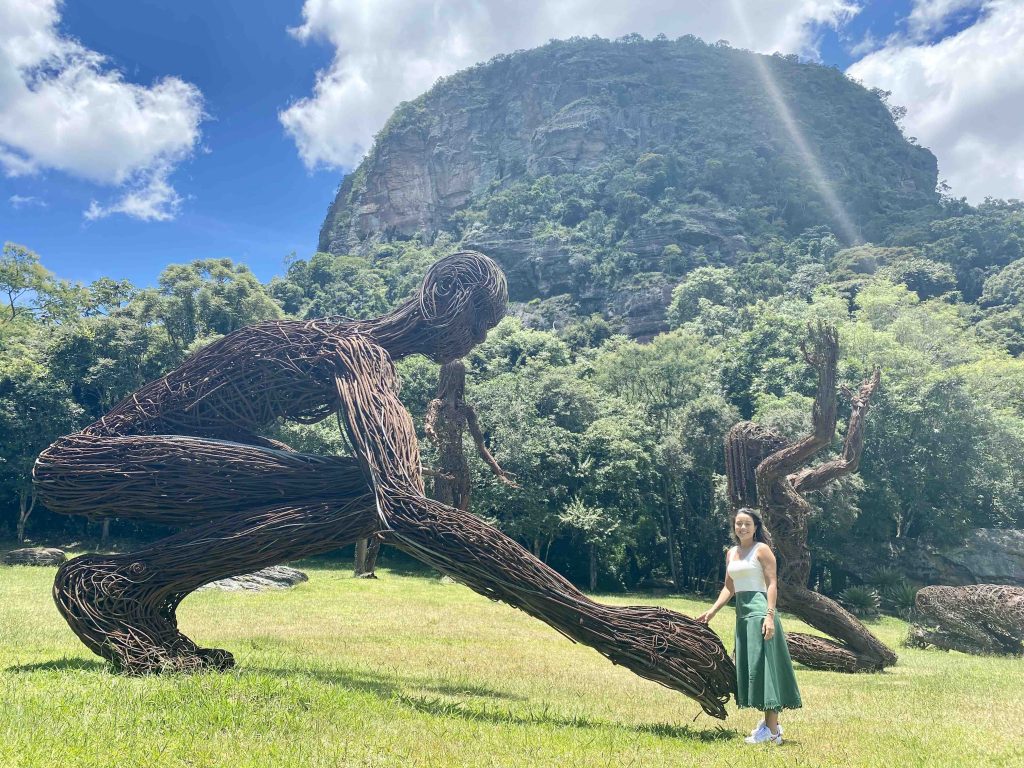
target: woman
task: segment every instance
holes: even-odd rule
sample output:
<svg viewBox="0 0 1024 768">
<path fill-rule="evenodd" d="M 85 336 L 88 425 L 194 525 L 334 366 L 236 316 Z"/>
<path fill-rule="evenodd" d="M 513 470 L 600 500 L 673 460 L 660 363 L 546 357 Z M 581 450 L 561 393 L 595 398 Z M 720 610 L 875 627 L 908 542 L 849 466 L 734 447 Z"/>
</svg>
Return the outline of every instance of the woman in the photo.
<svg viewBox="0 0 1024 768">
<path fill-rule="evenodd" d="M 726 584 L 712 607 L 696 619 L 706 624 L 736 594 L 736 621 L 735 650 L 737 677 L 737 703 L 740 708 L 752 707 L 764 711 L 764 718 L 745 740 L 749 743 L 763 743 L 782 744 L 782 728 L 778 722 L 779 711 L 788 708 L 800 708 L 802 704 L 783 630 L 775 609 L 778 592 L 775 557 L 771 549 L 771 540 L 758 511 L 744 507 L 735 513 L 733 519 L 734 540 L 738 543 L 726 553 Z"/>
</svg>

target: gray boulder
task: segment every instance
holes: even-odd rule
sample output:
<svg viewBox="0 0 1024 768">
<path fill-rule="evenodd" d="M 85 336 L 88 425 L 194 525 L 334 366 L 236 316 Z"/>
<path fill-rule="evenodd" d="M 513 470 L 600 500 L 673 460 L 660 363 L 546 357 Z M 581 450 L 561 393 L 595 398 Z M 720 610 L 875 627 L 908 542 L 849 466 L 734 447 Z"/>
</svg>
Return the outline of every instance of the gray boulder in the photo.
<svg viewBox="0 0 1024 768">
<path fill-rule="evenodd" d="M 869 581 L 875 572 L 884 568 L 897 569 L 908 579 L 923 584 L 961 586 L 976 584 L 998 584 L 1024 587 L 1024 530 L 980 528 L 970 530 L 957 545 L 939 548 L 914 540 L 900 541 L 900 546 L 882 547 L 872 550 L 846 550 L 833 553 L 836 566 L 864 581 Z"/>
<path fill-rule="evenodd" d="M 199 590 L 216 589 L 227 591 L 262 591 L 291 588 L 300 583 L 308 581 L 308 576 L 303 572 L 294 568 L 279 565 L 269 567 L 255 572 L 222 579 L 205 585 Z"/>
<path fill-rule="evenodd" d="M 1024 587 L 1024 530 L 974 529 L 967 535 L 962 544 L 936 551 L 905 552 L 901 564 L 911 577 L 927 584 L 941 584 L 955 586 L 973 584 L 996 584 L 1020 586 Z"/>
<path fill-rule="evenodd" d="M 11 550 L 3 556 L 2 563 L 9 565 L 55 566 L 63 564 L 67 559 L 66 553 L 62 549 L 42 547 L 33 547 Z"/>
</svg>

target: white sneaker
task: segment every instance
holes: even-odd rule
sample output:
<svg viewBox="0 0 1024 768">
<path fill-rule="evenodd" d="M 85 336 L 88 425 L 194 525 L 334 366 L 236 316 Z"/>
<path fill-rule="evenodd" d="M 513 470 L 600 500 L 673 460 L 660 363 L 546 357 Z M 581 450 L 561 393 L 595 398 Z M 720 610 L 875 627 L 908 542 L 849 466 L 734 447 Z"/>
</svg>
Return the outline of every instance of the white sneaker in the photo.
<svg viewBox="0 0 1024 768">
<path fill-rule="evenodd" d="M 783 742 L 783 730 L 781 724 L 779 724 L 777 733 L 773 734 L 763 720 L 751 734 L 751 735 L 745 738 L 745 743 L 754 744 L 768 742 L 775 745 L 781 745 Z"/>
<path fill-rule="evenodd" d="M 744 739 L 745 742 L 749 744 L 756 744 L 765 742 L 771 738 L 771 733 L 767 726 L 762 722 L 758 728 L 749 736 Z"/>
</svg>

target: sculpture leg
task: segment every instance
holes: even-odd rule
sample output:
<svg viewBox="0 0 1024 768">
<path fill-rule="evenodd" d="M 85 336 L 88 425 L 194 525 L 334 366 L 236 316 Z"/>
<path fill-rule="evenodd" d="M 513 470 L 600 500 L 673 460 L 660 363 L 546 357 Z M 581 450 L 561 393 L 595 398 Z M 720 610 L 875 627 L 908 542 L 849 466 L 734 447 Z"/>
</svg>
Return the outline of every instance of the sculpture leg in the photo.
<svg viewBox="0 0 1024 768">
<path fill-rule="evenodd" d="M 106 515 L 193 527 L 138 552 L 117 556 L 86 555 L 68 562 L 58 571 L 53 594 L 61 615 L 89 648 L 130 673 L 231 666 L 228 652 L 201 649 L 177 630 L 175 609 L 184 597 L 204 583 L 338 547 L 378 529 L 377 514 L 361 474 L 352 459 L 315 456 L 224 441 L 181 436 L 137 436 L 109 437 L 79 434 L 60 439 L 42 453 L 33 471 L 37 492 L 50 509 L 69 514 Z"/>
<path fill-rule="evenodd" d="M 348 499 L 366 493 L 366 483 L 356 462 L 351 457 L 319 456 L 226 441 L 177 435 L 99 436 L 80 433 L 61 438 L 41 453 L 32 471 L 36 495 L 49 510 L 63 514 L 114 517 L 183 526 L 193 526 L 231 517 L 238 513 L 276 503 L 284 504 L 307 500 L 313 502 Z"/>
<path fill-rule="evenodd" d="M 223 669 L 234 664 L 230 652 L 200 648 L 178 630 L 175 611 L 182 599 L 200 586 L 211 581 L 344 546 L 379 529 L 376 511 L 370 495 L 348 501 L 270 507 L 183 531 L 136 552 L 117 556 L 86 555 L 67 562 L 59 569 L 53 590 L 57 607 L 77 636 L 93 651 L 127 673 L 140 674 L 170 670 L 193 671 L 207 667 Z"/>
</svg>

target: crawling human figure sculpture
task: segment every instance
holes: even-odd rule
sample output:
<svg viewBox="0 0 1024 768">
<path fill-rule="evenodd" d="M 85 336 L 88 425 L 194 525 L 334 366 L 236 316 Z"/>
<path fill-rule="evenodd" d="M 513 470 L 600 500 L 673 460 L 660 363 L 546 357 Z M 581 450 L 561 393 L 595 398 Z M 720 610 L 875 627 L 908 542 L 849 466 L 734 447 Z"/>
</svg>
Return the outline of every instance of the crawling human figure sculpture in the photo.
<svg viewBox="0 0 1024 768">
<path fill-rule="evenodd" d="M 468 513 L 426 498 L 414 423 L 400 401 L 393 360 L 418 352 L 442 364 L 464 356 L 503 317 L 507 302 L 506 277 L 492 260 L 476 252 L 459 252 L 434 264 L 416 296 L 387 315 L 365 322 L 334 318 L 256 323 L 204 347 L 175 370 L 138 390 L 93 424 L 52 444 L 38 459 L 33 473 L 39 498 L 53 511 L 94 517 L 115 516 L 183 526 L 182 531 L 141 550 L 123 555 L 85 555 L 67 562 L 57 573 L 53 594 L 60 613 L 87 647 L 129 674 L 228 668 L 235 662 L 227 650 L 201 648 L 177 629 L 176 609 L 181 600 L 204 583 L 340 547 L 377 532 L 386 531 L 389 542 L 489 598 L 510 603 L 640 675 L 693 697 L 708 713 L 720 718 L 735 681 L 732 663 L 715 633 L 689 617 L 650 606 L 615 607 L 595 603 L 508 537 Z M 354 457 L 307 456 L 259 435 L 260 430 L 282 418 L 310 424 L 336 414 L 349 437 Z"/>
</svg>

